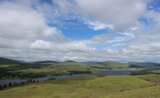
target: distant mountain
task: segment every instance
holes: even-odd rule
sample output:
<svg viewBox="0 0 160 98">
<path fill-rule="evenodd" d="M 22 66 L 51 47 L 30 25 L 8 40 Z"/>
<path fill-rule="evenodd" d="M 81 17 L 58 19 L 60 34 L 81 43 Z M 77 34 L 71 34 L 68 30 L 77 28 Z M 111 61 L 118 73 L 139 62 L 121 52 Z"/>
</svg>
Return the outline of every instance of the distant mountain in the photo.
<svg viewBox="0 0 160 98">
<path fill-rule="evenodd" d="M 149 68 L 160 67 L 160 63 L 148 62 L 134 62 L 124 63 L 112 61 L 96 62 L 96 61 L 80 62 L 78 62 L 70 60 L 62 62 L 54 61 L 45 61 L 29 62 L 25 62 L 11 59 L 2 57 L 0 57 L 0 64 L 14 64 L 29 65 L 43 65 L 52 64 L 67 65 L 90 65 L 102 67 L 107 68 L 125 68 L 129 67 L 138 68 Z"/>
<path fill-rule="evenodd" d="M 130 62 L 129 65 L 131 67 L 144 68 L 149 68 L 156 67 L 160 67 L 160 63 L 148 62 Z"/>
<path fill-rule="evenodd" d="M 36 61 L 38 62 L 33 62 L 39 64 L 40 64 L 53 63 L 60 63 L 57 61 Z"/>
<path fill-rule="evenodd" d="M 68 63 L 72 62 L 75 63 L 77 62 L 72 60 L 68 60 L 64 62 L 70 62 Z"/>
<path fill-rule="evenodd" d="M 0 64 L 15 64 L 22 63 L 22 61 L 15 60 L 7 58 L 1 57 L 0 58 Z"/>
</svg>

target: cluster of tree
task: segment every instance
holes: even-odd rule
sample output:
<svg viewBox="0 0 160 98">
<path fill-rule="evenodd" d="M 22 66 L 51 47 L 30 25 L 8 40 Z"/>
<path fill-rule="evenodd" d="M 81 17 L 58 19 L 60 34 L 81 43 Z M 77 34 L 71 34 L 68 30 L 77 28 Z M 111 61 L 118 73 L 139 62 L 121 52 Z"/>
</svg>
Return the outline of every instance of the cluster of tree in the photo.
<svg viewBox="0 0 160 98">
<path fill-rule="evenodd" d="M 23 81 L 18 83 L 14 83 L 10 82 L 6 84 L 2 85 L 0 85 L 0 89 L 3 89 L 11 87 L 20 86 L 27 84 L 41 82 L 38 80 L 26 80 L 28 81 Z"/>
<path fill-rule="evenodd" d="M 47 75 L 43 73 L 34 74 L 36 73 L 28 73 L 14 72 L 5 71 L 3 70 L 2 72 L 0 68 L 0 70 L 0 79 L 5 78 L 9 79 L 12 78 L 10 79 L 17 77 L 21 79 L 31 78 L 35 78 L 44 77 Z"/>
<path fill-rule="evenodd" d="M 72 70 L 74 71 L 68 71 L 70 75 L 79 74 L 91 74 L 93 72 L 89 71 L 76 71 Z"/>
</svg>

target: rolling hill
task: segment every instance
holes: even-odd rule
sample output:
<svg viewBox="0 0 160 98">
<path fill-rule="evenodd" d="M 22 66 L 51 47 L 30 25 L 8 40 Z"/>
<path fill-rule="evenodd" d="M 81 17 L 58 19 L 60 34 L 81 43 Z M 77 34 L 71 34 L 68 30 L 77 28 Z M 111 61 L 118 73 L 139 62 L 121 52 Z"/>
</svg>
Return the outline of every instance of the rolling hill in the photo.
<svg viewBox="0 0 160 98">
<path fill-rule="evenodd" d="M 0 65 L 5 64 L 19 64 L 23 62 L 21 61 L 15 60 L 2 57 L 0 57 Z"/>
<path fill-rule="evenodd" d="M 160 76 L 150 75 L 146 75 L 148 76 L 143 76 L 139 77 L 135 76 L 134 77 L 126 76 L 107 76 L 103 77 L 99 76 L 81 77 L 76 79 L 54 80 L 53 80 L 36 84 L 27 85 L 21 87 L 21 86 L 1 91 L 0 90 L 0 94 L 1 98 L 159 98 L 160 96 L 160 85 L 155 83 L 154 81 L 159 81 L 160 77 Z M 147 80 L 154 80 L 153 82 Z"/>
</svg>

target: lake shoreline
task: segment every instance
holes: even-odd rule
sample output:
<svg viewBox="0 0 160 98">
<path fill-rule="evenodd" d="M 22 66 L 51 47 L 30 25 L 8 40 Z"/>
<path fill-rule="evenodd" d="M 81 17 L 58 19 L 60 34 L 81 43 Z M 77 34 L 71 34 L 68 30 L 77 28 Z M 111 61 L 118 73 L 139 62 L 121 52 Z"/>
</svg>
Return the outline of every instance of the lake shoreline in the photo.
<svg viewBox="0 0 160 98">
<path fill-rule="evenodd" d="M 134 71 L 97 71 L 97 72 L 88 73 L 76 74 L 69 74 L 58 76 L 48 76 L 39 78 L 29 79 L 12 79 L 0 80 L 0 84 L 1 88 L 5 88 L 12 87 L 20 85 L 28 84 L 33 83 L 41 82 L 51 80 L 56 80 L 73 78 L 77 78 L 83 76 L 92 76 L 96 75 L 94 76 L 99 75 L 106 76 L 113 75 L 111 76 L 116 75 L 114 76 L 119 75 L 130 75 L 132 74 L 130 73 Z"/>
</svg>

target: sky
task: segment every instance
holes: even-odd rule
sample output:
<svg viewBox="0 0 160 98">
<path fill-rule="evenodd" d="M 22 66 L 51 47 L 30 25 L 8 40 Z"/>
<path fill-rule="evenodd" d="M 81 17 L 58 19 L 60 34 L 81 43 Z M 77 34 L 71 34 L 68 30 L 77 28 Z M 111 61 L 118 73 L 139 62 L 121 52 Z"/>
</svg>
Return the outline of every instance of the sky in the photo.
<svg viewBox="0 0 160 98">
<path fill-rule="evenodd" d="M 68 60 L 81 61 L 110 61 L 133 62 L 160 62 L 160 0 L 0 0 L 0 57 L 4 57 L 21 60 L 30 61 L 48 60 L 57 61 L 64 61 Z"/>
</svg>

